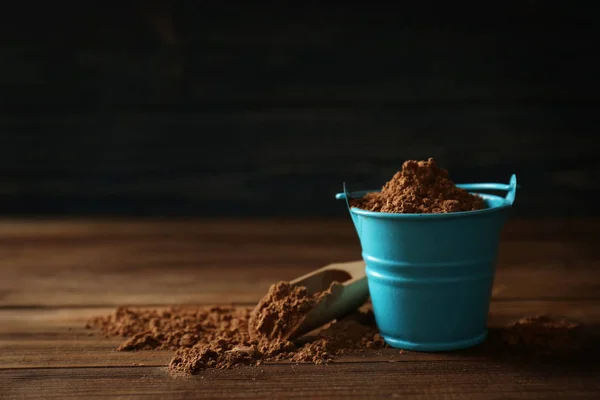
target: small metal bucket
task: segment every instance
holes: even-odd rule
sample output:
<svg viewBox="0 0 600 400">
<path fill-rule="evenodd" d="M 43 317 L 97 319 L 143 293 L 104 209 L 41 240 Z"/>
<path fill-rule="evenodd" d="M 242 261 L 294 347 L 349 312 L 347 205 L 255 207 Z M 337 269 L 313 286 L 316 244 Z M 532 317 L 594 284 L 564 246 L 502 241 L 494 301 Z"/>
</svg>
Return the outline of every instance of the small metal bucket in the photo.
<svg viewBox="0 0 600 400">
<path fill-rule="evenodd" d="M 483 342 L 487 336 L 487 321 L 495 272 L 500 233 L 515 199 L 517 184 L 516 176 L 512 175 L 509 184 L 488 183 L 456 185 L 470 191 L 491 190 L 507 190 L 506 197 L 478 193 L 487 204 L 487 208 L 475 211 L 432 214 L 399 214 L 368 211 L 350 207 L 349 199 L 363 197 L 368 191 L 348 193 L 344 184 L 344 192 L 336 195 L 336 199 L 345 199 L 360 240 L 374 314 L 381 335 L 390 346 L 415 351 L 446 351 L 467 348 Z"/>
</svg>

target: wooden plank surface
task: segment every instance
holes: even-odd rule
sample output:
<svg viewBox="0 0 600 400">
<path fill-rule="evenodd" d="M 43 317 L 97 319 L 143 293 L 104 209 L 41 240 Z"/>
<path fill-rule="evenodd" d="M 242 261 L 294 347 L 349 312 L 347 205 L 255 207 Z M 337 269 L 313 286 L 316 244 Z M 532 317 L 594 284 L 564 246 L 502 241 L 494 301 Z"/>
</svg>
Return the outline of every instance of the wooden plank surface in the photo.
<svg viewBox="0 0 600 400">
<path fill-rule="evenodd" d="M 163 306 L 180 303 L 238 303 L 249 307 L 262 296 L 269 284 L 281 279 L 288 279 L 330 262 L 354 260 L 361 256 L 358 241 L 349 221 L 27 221 L 1 221 L 0 227 L 0 398 L 71 398 L 100 397 L 157 398 L 296 397 L 300 398 L 367 397 L 440 398 L 524 398 L 596 398 L 600 392 L 599 346 L 592 345 L 583 359 L 543 361 L 509 356 L 495 346 L 498 328 L 519 317 L 547 313 L 564 316 L 583 322 L 592 338 L 600 338 L 600 272 L 595 248 L 600 236 L 597 221 L 557 220 L 510 222 L 502 235 L 498 271 L 490 314 L 490 338 L 484 345 L 458 353 L 400 353 L 393 349 L 340 358 L 328 366 L 281 363 L 223 371 L 211 371 L 189 379 L 174 379 L 164 369 L 173 353 L 165 351 L 115 352 L 120 338 L 105 338 L 96 331 L 84 329 L 86 319 L 111 312 L 122 303 Z"/>
<path fill-rule="evenodd" d="M 87 319 L 112 313 L 114 308 L 62 308 L 58 309 L 32 309 L 0 310 L 0 353 L 2 357 L 1 368 L 57 368 L 119 366 L 130 366 L 134 363 L 158 366 L 166 366 L 172 353 L 165 351 L 153 351 L 134 353 L 113 351 L 124 340 L 120 338 L 106 338 L 96 330 L 89 330 L 84 328 Z M 596 300 L 564 301 L 557 300 L 547 301 L 528 300 L 504 301 L 494 301 L 491 306 L 489 325 L 491 330 L 498 330 L 506 324 L 523 316 L 536 315 L 544 313 L 564 316 L 587 324 L 587 328 L 594 335 L 600 326 L 600 299 Z M 422 353 L 408 353 L 401 356 L 402 361 L 462 360 L 474 357 L 478 358 L 478 353 L 467 352 L 430 354 Z M 380 356 L 368 353 L 357 357 L 345 356 L 340 359 L 345 362 L 365 362 L 365 355 L 369 361 L 382 361 Z M 383 359 L 390 360 L 398 359 L 399 355 L 398 351 L 386 348 L 383 352 Z"/>
<path fill-rule="evenodd" d="M 75 368 L 57 369 L 11 370 L 4 373 L 4 380 L 9 383 L 8 396 L 15 395 L 31 398 L 84 398 L 101 395 L 122 398 L 291 398 L 357 398 L 464 399 L 545 399 L 556 398 L 579 399 L 595 399 L 600 388 L 597 367 L 565 372 L 564 367 L 550 364 L 535 366 L 490 360 L 452 362 L 444 361 L 424 363 L 405 362 L 343 363 L 325 366 L 299 365 L 285 365 L 253 367 L 223 372 L 210 371 L 197 379 L 189 380 L 167 379 L 164 369 L 160 367 Z"/>
<path fill-rule="evenodd" d="M 0 265 L 4 279 L 0 280 L 0 307 L 96 306 L 231 302 L 257 302 L 272 282 L 293 278 L 328 263 L 360 259 L 360 246 L 352 225 L 348 220 L 316 221 L 179 222 L 60 222 L 0 223 Z M 594 267 L 600 260 L 597 250 L 598 232 L 593 221 L 550 222 L 514 221 L 507 225 L 500 248 L 495 294 L 498 299 L 521 298 L 525 293 L 536 298 L 600 298 L 600 269 Z"/>
</svg>

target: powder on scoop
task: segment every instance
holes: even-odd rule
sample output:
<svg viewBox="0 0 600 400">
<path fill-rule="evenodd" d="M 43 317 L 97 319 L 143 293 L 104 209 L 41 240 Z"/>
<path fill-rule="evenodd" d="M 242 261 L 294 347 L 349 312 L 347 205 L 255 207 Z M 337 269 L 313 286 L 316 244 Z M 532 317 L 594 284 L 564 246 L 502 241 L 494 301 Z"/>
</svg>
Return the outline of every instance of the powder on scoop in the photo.
<svg viewBox="0 0 600 400">
<path fill-rule="evenodd" d="M 263 338 L 273 340 L 284 338 L 302 319 L 307 313 L 315 307 L 318 301 L 318 296 L 314 296 L 309 295 L 305 287 L 291 285 L 286 282 L 280 282 L 272 286 L 267 294 L 259 303 L 251 314 L 249 322 L 249 331 L 252 337 L 259 339 Z"/>
</svg>

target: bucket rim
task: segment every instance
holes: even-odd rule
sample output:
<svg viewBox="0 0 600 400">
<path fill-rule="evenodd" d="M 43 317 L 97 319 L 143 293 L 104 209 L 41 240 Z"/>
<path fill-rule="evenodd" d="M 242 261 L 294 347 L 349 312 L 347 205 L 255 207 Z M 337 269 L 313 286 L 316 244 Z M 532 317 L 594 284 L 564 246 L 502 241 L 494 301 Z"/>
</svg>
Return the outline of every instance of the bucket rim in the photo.
<svg viewBox="0 0 600 400">
<path fill-rule="evenodd" d="M 365 210 L 354 207 L 350 207 L 349 211 L 354 214 L 366 217 L 385 219 L 421 220 L 443 219 L 464 218 L 472 217 L 500 212 L 504 210 L 512 208 L 512 203 L 508 202 L 504 197 L 490 194 L 477 193 L 469 192 L 479 196 L 486 200 L 501 200 L 504 202 L 497 206 L 490 207 L 479 210 L 442 213 L 414 213 L 410 214 L 406 213 L 391 213 Z"/>
<path fill-rule="evenodd" d="M 512 208 L 516 194 L 516 190 L 520 187 L 517 183 L 516 175 L 512 174 L 508 184 L 494 183 L 484 183 L 456 184 L 470 193 L 481 197 L 485 200 L 490 200 L 501 201 L 499 205 L 486 208 L 479 210 L 442 213 L 414 213 L 410 214 L 400 213 L 391 213 L 365 210 L 350 206 L 351 193 L 346 188 L 346 183 L 343 184 L 344 192 L 336 194 L 336 199 L 340 200 L 344 199 L 351 215 L 384 219 L 420 220 L 465 218 L 496 213 Z M 505 197 L 479 192 L 485 190 L 499 190 L 508 192 Z M 380 192 L 380 190 L 363 191 L 357 192 L 352 192 L 355 196 L 352 198 L 360 198 L 371 192 Z"/>
</svg>

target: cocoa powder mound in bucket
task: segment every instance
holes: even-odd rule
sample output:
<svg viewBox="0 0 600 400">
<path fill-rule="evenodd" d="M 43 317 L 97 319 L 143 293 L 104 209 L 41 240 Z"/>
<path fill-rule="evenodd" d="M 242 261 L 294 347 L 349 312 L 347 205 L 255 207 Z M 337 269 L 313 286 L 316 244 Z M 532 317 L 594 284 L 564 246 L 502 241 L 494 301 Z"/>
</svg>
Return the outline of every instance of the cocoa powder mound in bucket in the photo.
<svg viewBox="0 0 600 400">
<path fill-rule="evenodd" d="M 465 190 L 457 187 L 454 182 L 449 179 L 448 171 L 439 167 L 432 157 L 425 161 L 419 161 L 409 160 L 404 163 L 401 171 L 397 172 L 383 187 L 381 191 L 369 193 L 361 198 L 351 200 L 350 205 L 364 210 L 389 213 L 443 213 L 478 210 L 486 207 L 484 200 L 479 196 L 471 194 Z"/>
<path fill-rule="evenodd" d="M 107 336 L 121 336 L 127 338 L 116 350 L 125 351 L 159 349 L 177 351 L 169 364 L 169 370 L 174 373 L 194 374 L 208 368 L 223 369 L 243 364 L 259 365 L 264 362 L 283 360 L 298 362 L 310 362 L 318 364 L 330 361 L 337 355 L 352 352 L 385 347 L 385 343 L 379 335 L 371 312 L 358 312 L 340 321 L 335 321 L 320 331 L 316 337 L 304 338 L 295 342 L 282 339 L 287 331 L 291 327 L 318 302 L 323 293 L 308 295 L 305 288 L 294 287 L 284 281 L 272 286 L 268 293 L 255 309 L 227 307 L 173 307 L 163 310 L 119 307 L 114 314 L 92 319 L 88 325 L 98 327 Z"/>
</svg>

